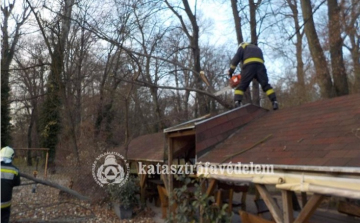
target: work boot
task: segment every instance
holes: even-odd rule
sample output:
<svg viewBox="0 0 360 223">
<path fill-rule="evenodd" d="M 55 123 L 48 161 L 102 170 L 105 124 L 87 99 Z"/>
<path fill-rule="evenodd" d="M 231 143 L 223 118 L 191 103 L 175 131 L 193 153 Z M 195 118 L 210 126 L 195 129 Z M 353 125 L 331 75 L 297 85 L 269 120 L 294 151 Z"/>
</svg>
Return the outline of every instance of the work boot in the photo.
<svg viewBox="0 0 360 223">
<path fill-rule="evenodd" d="M 241 101 L 235 101 L 235 108 L 237 108 L 241 106 Z"/>
<path fill-rule="evenodd" d="M 278 108 L 278 102 L 276 101 L 274 101 L 272 102 L 273 110 L 278 110 L 279 106 Z"/>
</svg>

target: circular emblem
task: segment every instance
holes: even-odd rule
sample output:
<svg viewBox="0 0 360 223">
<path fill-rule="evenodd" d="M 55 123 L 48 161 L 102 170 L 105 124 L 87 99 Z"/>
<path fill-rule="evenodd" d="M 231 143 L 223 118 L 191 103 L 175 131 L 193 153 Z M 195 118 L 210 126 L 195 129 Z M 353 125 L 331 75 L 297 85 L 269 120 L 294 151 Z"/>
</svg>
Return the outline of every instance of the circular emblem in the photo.
<svg viewBox="0 0 360 223">
<path fill-rule="evenodd" d="M 118 153 L 114 152 L 106 152 L 97 157 L 92 166 L 92 173 L 93 177 L 98 184 L 102 187 L 109 184 L 119 184 L 120 187 L 126 182 L 129 177 L 130 173 L 130 166 L 122 155 Z"/>
</svg>

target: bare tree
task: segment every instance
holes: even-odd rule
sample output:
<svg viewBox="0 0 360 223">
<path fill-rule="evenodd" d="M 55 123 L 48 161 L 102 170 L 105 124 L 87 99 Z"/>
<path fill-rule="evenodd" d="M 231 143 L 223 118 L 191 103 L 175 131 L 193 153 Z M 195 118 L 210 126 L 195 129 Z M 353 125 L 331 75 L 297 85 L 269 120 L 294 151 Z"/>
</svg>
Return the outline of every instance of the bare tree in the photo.
<svg viewBox="0 0 360 223">
<path fill-rule="evenodd" d="M 328 4 L 329 28 L 329 39 L 330 49 L 331 63 L 333 78 L 334 82 L 335 92 L 337 96 L 345 95 L 349 94 L 349 92 L 347 76 L 343 59 L 343 53 L 342 49 L 343 45 L 343 40 L 341 36 L 340 7 L 337 2 L 337 0 L 327 0 Z"/>
<path fill-rule="evenodd" d="M 304 28 L 312 58 L 315 66 L 316 72 L 316 76 L 317 82 L 320 88 L 320 93 L 323 98 L 329 98 L 334 96 L 333 86 L 329 70 L 327 66 L 327 62 L 316 31 L 314 22 L 313 18 L 313 14 L 311 4 L 311 0 L 302 0 L 301 3 L 303 18 L 305 24 Z"/>
<path fill-rule="evenodd" d="M 35 11 L 35 9 L 31 4 L 29 0 L 27 1 L 35 17 L 44 41 L 45 42 L 51 58 L 50 73 L 47 85 L 47 93 L 43 108 L 41 115 L 42 123 L 42 146 L 50 149 L 49 158 L 49 162 L 53 163 L 55 159 L 56 149 L 55 151 L 58 141 L 58 136 L 60 132 L 62 120 L 60 114 L 62 104 L 62 100 L 66 102 L 66 94 L 63 81 L 63 75 L 65 52 L 67 40 L 70 30 L 72 12 L 74 4 L 74 0 L 65 0 L 51 22 L 47 22 L 42 19 L 40 13 Z M 77 163 L 79 163 L 79 154 L 76 139 L 73 138 L 74 152 Z M 46 8 L 51 9 L 45 4 L 44 4 Z M 52 7 L 51 10 L 55 10 Z"/>
<path fill-rule="evenodd" d="M 355 79 L 353 88 L 355 92 L 360 92 L 360 20 L 360 1 L 354 0 L 341 0 L 341 19 L 343 26 L 343 28 L 347 36 L 349 43 L 344 43 L 345 47 L 350 51 L 352 59 L 353 65 L 353 72 Z"/>
<path fill-rule="evenodd" d="M 305 87 L 305 81 L 304 64 L 302 56 L 303 50 L 303 38 L 304 32 L 300 27 L 299 16 L 298 5 L 298 1 L 296 0 L 286 0 L 287 3 L 292 13 L 291 18 L 292 16 L 294 24 L 296 35 L 295 33 L 296 39 L 295 45 L 296 49 L 296 62 L 297 60 L 296 66 L 297 82 L 300 93 L 299 98 L 300 96 L 300 103 L 303 103 L 305 99 L 306 92 Z"/>
<path fill-rule="evenodd" d="M 179 20 L 182 28 L 189 40 L 192 51 L 193 61 L 193 70 L 199 75 L 201 69 L 200 57 L 199 34 L 200 34 L 199 30 L 199 26 L 197 22 L 196 5 L 194 12 L 192 10 L 187 0 L 181 0 L 184 7 L 184 10 L 190 21 L 191 28 L 188 27 L 181 14 L 177 11 L 175 9 L 167 0 L 164 1 L 169 8 L 176 16 Z M 197 103 L 198 107 L 196 107 L 195 112 L 195 116 L 207 114 L 209 112 L 209 108 L 206 102 L 204 95 L 197 93 L 196 98 Z M 200 90 L 204 89 L 202 80 L 200 76 L 194 74 L 195 82 L 195 87 Z M 199 115 L 197 112 L 199 109 Z"/>
<path fill-rule="evenodd" d="M 29 15 L 28 7 L 24 5 L 23 6 L 21 15 L 17 15 L 13 12 L 16 1 L 14 0 L 7 3 L 3 2 L 1 6 L 1 10 L 3 15 L 3 22 L 1 27 L 2 35 L 1 60 L 1 147 L 9 145 L 11 139 L 10 130 L 10 119 L 10 110 L 9 96 L 10 88 L 9 83 L 10 71 L 9 71 L 11 63 L 13 59 L 17 44 L 21 36 L 22 35 L 20 31 L 21 27 L 25 22 Z M 15 27 L 13 32 L 10 31 L 9 24 L 9 18 L 11 21 L 11 17 L 15 19 Z"/>
<path fill-rule="evenodd" d="M 45 72 L 47 65 L 45 65 L 47 55 L 43 53 L 45 48 L 44 44 L 37 42 L 22 41 L 23 50 L 25 47 L 29 55 L 24 56 L 19 53 L 15 55 L 16 67 L 16 78 L 14 78 L 14 84 L 18 90 L 14 94 L 14 101 L 24 105 L 22 106 L 14 106 L 21 110 L 24 109 L 29 117 L 29 122 L 27 132 L 27 148 L 39 148 L 39 137 L 38 133 L 39 123 L 39 109 L 42 103 L 44 94 Z M 27 153 L 27 164 L 32 166 L 32 155 L 30 149 Z"/>
</svg>

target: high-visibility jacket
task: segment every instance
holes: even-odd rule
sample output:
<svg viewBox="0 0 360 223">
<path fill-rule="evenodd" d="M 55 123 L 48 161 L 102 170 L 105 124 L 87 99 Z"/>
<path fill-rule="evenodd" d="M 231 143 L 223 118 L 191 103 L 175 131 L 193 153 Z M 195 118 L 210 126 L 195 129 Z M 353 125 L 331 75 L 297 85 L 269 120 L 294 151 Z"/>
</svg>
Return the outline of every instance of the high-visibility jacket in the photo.
<svg viewBox="0 0 360 223">
<path fill-rule="evenodd" d="M 241 44 L 240 44 L 238 49 L 231 61 L 230 67 L 233 71 L 239 63 L 240 61 L 242 69 L 245 65 L 252 63 L 264 63 L 264 60 L 262 50 L 257 46 L 253 44 L 247 43 L 243 43 Z"/>
<path fill-rule="evenodd" d="M 1 209 L 6 208 L 11 206 L 12 192 L 14 186 L 18 186 L 20 185 L 20 181 L 19 170 L 15 166 L 10 163 L 7 163 L 1 162 Z"/>
</svg>

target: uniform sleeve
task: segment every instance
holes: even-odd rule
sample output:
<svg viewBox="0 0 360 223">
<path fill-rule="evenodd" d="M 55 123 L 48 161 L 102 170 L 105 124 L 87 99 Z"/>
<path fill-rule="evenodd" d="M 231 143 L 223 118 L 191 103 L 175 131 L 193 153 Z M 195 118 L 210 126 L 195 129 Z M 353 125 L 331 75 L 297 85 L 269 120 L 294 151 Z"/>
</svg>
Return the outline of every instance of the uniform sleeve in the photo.
<svg viewBox="0 0 360 223">
<path fill-rule="evenodd" d="M 13 183 L 14 183 L 13 186 L 19 186 L 21 182 L 20 177 L 19 171 L 18 170 L 18 174 L 14 176 Z"/>
<path fill-rule="evenodd" d="M 237 51 L 233 58 L 232 58 L 230 66 L 231 69 L 235 69 L 238 64 L 239 64 L 239 62 L 243 60 L 243 57 L 244 51 L 243 47 L 240 46 Z"/>
</svg>

